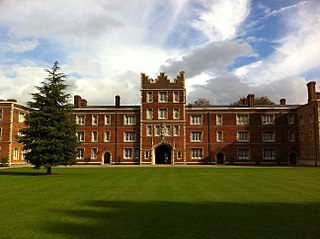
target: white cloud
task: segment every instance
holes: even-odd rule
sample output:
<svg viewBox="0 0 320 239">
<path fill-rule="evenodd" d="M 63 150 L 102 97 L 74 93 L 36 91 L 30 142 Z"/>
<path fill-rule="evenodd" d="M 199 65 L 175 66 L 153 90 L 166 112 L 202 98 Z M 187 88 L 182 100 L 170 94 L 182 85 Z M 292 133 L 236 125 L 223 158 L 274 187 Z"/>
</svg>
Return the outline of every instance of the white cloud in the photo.
<svg viewBox="0 0 320 239">
<path fill-rule="evenodd" d="M 12 52 L 21 53 L 31 51 L 35 49 L 39 44 L 37 40 L 25 40 L 18 42 L 14 42 L 3 44 L 2 43 L 4 50 Z"/>
</svg>

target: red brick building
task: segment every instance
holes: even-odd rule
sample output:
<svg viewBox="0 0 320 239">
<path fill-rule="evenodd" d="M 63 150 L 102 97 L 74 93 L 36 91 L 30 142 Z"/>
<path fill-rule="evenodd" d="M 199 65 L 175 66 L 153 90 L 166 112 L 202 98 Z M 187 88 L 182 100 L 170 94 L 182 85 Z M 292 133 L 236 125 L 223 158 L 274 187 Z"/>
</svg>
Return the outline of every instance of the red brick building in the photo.
<svg viewBox="0 0 320 239">
<path fill-rule="evenodd" d="M 287 105 L 285 100 L 281 99 L 279 105 L 260 106 L 255 104 L 254 96 L 250 93 L 242 106 L 214 106 L 192 107 L 186 105 L 185 74 L 181 72 L 175 79 L 171 80 L 162 72 L 155 80 L 141 73 L 140 106 L 121 105 L 120 96 L 116 96 L 114 105 L 104 106 L 92 106 L 79 96 L 74 96 L 74 111 L 75 119 L 78 125 L 77 136 L 81 144 L 77 149 L 79 153 L 77 159 L 77 164 L 137 164 L 144 165 L 167 164 L 177 165 L 185 164 L 189 165 L 196 164 L 300 164 L 317 165 L 319 154 L 319 111 L 320 93 L 315 92 L 315 82 L 308 83 L 308 103 L 304 105 Z M 19 132 L 19 128 L 23 128 L 22 115 L 26 114 L 28 109 L 11 101 L 1 101 L 0 106 L 2 117 L 0 123 L 2 137 L 0 143 L 2 156 L 8 157 L 11 165 L 24 162 L 21 147 L 16 141 L 16 136 Z"/>
</svg>

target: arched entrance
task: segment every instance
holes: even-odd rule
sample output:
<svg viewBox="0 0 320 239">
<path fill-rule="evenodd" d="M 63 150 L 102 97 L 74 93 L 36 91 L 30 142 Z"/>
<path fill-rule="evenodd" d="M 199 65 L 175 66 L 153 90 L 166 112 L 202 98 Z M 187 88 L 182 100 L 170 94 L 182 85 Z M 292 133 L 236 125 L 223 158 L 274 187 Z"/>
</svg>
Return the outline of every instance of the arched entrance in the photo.
<svg viewBox="0 0 320 239">
<path fill-rule="evenodd" d="M 155 163 L 158 164 L 171 164 L 172 149 L 168 146 L 163 144 L 163 145 L 158 146 L 155 150 Z"/>
<path fill-rule="evenodd" d="M 108 151 L 104 153 L 104 164 L 110 164 L 111 162 L 111 156 L 110 151 L 109 153 Z"/>
<path fill-rule="evenodd" d="M 218 152 L 216 156 L 216 164 L 224 164 L 224 156 L 223 152 Z"/>
<path fill-rule="evenodd" d="M 289 164 L 294 165 L 296 165 L 297 164 L 296 155 L 294 152 L 291 152 L 289 155 Z"/>
</svg>

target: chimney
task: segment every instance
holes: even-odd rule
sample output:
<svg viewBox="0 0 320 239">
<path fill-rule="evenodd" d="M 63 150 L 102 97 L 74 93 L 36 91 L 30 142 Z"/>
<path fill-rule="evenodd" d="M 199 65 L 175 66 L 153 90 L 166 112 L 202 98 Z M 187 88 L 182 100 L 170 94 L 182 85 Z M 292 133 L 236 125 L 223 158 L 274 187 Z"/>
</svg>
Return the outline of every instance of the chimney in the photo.
<svg viewBox="0 0 320 239">
<path fill-rule="evenodd" d="M 81 100 L 82 100 L 81 96 L 77 95 L 75 95 L 74 98 L 74 108 L 80 108 L 81 106 Z"/>
<path fill-rule="evenodd" d="M 9 102 L 17 103 L 17 100 L 12 98 L 6 100 Z"/>
<path fill-rule="evenodd" d="M 310 103 L 316 100 L 316 92 L 315 88 L 316 82 L 314 81 L 310 81 L 312 82 L 307 83 L 308 93 L 308 103 Z"/>
<path fill-rule="evenodd" d="M 255 100 L 254 99 L 255 95 L 253 94 L 249 94 L 247 97 L 248 103 L 248 107 L 254 107 L 255 104 Z"/>
<path fill-rule="evenodd" d="M 81 99 L 81 107 L 83 107 L 87 106 L 87 100 L 85 99 Z"/>
<path fill-rule="evenodd" d="M 248 104 L 248 99 L 247 98 L 243 98 L 242 100 L 242 104 L 243 106 L 247 106 Z"/>
<path fill-rule="evenodd" d="M 120 101 L 121 97 L 118 95 L 116 95 L 115 98 L 115 106 L 116 108 L 120 108 Z"/>
<path fill-rule="evenodd" d="M 282 98 L 281 100 L 280 98 L 280 105 L 286 105 L 286 99 Z"/>
</svg>

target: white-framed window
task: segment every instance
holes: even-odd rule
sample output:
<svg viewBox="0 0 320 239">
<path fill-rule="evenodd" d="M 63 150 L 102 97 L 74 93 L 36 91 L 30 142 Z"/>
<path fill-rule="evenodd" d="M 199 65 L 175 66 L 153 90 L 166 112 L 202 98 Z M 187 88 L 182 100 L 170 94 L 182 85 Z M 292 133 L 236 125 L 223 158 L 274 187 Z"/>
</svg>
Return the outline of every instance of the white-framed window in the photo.
<svg viewBox="0 0 320 239">
<path fill-rule="evenodd" d="M 216 125 L 222 125 L 222 116 L 223 115 L 220 114 L 216 115 Z"/>
<path fill-rule="evenodd" d="M 150 125 L 148 125 L 146 129 L 147 133 L 147 136 L 152 136 L 152 126 Z"/>
<path fill-rule="evenodd" d="M 104 118 L 105 125 L 111 125 L 111 115 L 105 115 Z"/>
<path fill-rule="evenodd" d="M 158 126 L 155 126 L 155 136 L 160 136 L 160 126 L 156 125 Z"/>
<path fill-rule="evenodd" d="M 274 148 L 264 148 L 263 151 L 263 159 L 266 160 L 275 160 L 276 158 L 276 152 Z"/>
<path fill-rule="evenodd" d="M 77 157 L 77 159 L 83 159 L 84 157 L 84 148 L 77 148 L 77 154 L 78 152 Z"/>
<path fill-rule="evenodd" d="M 76 132 L 76 133 L 78 141 L 79 142 L 84 142 L 84 131 L 80 131 Z"/>
<path fill-rule="evenodd" d="M 288 124 L 293 125 L 295 123 L 295 119 L 294 114 L 288 114 Z"/>
<path fill-rule="evenodd" d="M 171 134 L 171 127 L 167 125 L 165 131 L 166 136 L 170 136 Z"/>
<path fill-rule="evenodd" d="M 173 109 L 173 119 L 179 119 L 179 109 Z"/>
<path fill-rule="evenodd" d="M 14 148 L 14 160 L 18 160 L 19 158 L 19 148 Z"/>
<path fill-rule="evenodd" d="M 192 148 L 191 151 L 191 158 L 194 159 L 202 159 L 203 155 L 202 157 L 203 153 L 203 149 L 201 148 Z"/>
<path fill-rule="evenodd" d="M 79 125 L 85 125 L 85 116 L 81 115 L 82 116 L 77 116 L 77 122 L 75 122 Z"/>
<path fill-rule="evenodd" d="M 125 132 L 124 133 L 124 141 L 127 142 L 135 142 L 135 132 L 133 131 L 127 131 Z"/>
<path fill-rule="evenodd" d="M 202 125 L 202 117 L 203 119 L 202 115 L 191 115 L 190 117 L 190 121 L 191 125 Z"/>
<path fill-rule="evenodd" d="M 2 121 L 3 117 L 3 111 L 4 110 L 0 109 L 0 121 Z"/>
<path fill-rule="evenodd" d="M 92 115 L 92 125 L 98 125 L 98 115 Z"/>
<path fill-rule="evenodd" d="M 309 132 L 310 132 L 310 140 L 313 141 L 313 137 L 314 139 L 313 134 L 313 130 L 311 128 Z"/>
<path fill-rule="evenodd" d="M 216 131 L 216 141 L 219 142 L 223 142 L 223 131 Z"/>
<path fill-rule="evenodd" d="M 273 131 L 265 131 L 263 132 L 262 133 L 262 141 L 265 142 L 275 142 L 275 132 Z"/>
<path fill-rule="evenodd" d="M 150 103 L 153 102 L 153 96 L 152 92 L 147 92 L 146 98 L 146 102 Z"/>
<path fill-rule="evenodd" d="M 180 159 L 181 159 L 181 151 L 179 149 L 177 153 L 177 158 Z"/>
<path fill-rule="evenodd" d="M 91 136 L 91 142 L 97 142 L 98 140 L 98 132 L 96 131 L 92 131 Z"/>
<path fill-rule="evenodd" d="M 26 122 L 25 121 L 25 113 L 23 112 L 19 112 L 18 121 L 20 123 Z"/>
<path fill-rule="evenodd" d="M 153 117 L 153 110 L 151 109 L 147 109 L 146 114 L 146 119 L 152 119 Z"/>
<path fill-rule="evenodd" d="M 132 159 L 133 155 L 133 149 L 131 148 L 124 148 L 123 154 L 123 158 L 126 159 Z"/>
<path fill-rule="evenodd" d="M 300 142 L 303 142 L 304 140 L 304 133 L 305 132 L 301 131 L 299 133 L 299 138 Z"/>
<path fill-rule="evenodd" d="M 191 142 L 200 142 L 202 141 L 202 137 L 203 133 L 202 132 L 194 131 L 196 132 L 191 132 Z"/>
<path fill-rule="evenodd" d="M 249 142 L 250 140 L 250 138 L 249 131 L 238 131 L 237 134 L 237 141 L 240 142 Z"/>
<path fill-rule="evenodd" d="M 135 116 L 131 115 L 129 116 L 124 116 L 124 124 L 127 125 L 135 125 Z"/>
<path fill-rule="evenodd" d="M 161 119 L 167 119 L 168 117 L 168 113 L 167 109 L 159 109 L 158 115 L 159 113 L 158 118 Z"/>
<path fill-rule="evenodd" d="M 2 140 L 2 128 L 0 126 L 0 140 Z"/>
<path fill-rule="evenodd" d="M 248 148 L 238 148 L 237 152 L 238 156 L 238 160 L 249 160 L 250 158 L 250 149 Z"/>
<path fill-rule="evenodd" d="M 145 159 L 149 159 L 149 151 L 146 150 L 145 153 Z"/>
<path fill-rule="evenodd" d="M 178 125 L 175 125 L 174 128 L 174 136 L 179 136 L 180 134 L 180 130 Z"/>
<path fill-rule="evenodd" d="M 159 92 L 159 97 L 158 102 L 163 103 L 167 102 L 167 92 Z"/>
<path fill-rule="evenodd" d="M 245 114 L 240 114 L 236 115 L 236 121 L 237 125 L 248 125 L 249 123 L 249 115 Z"/>
<path fill-rule="evenodd" d="M 98 149 L 96 148 L 91 148 L 91 159 L 97 159 L 97 155 Z"/>
<path fill-rule="evenodd" d="M 110 131 L 105 131 L 104 134 L 104 141 L 106 142 L 110 142 Z"/>
<path fill-rule="evenodd" d="M 262 123 L 263 125 L 267 125 L 274 124 L 274 115 L 269 115 L 268 114 L 260 116 L 262 117 Z"/>
<path fill-rule="evenodd" d="M 179 92 L 173 92 L 173 102 L 177 103 L 178 101 L 179 103 Z"/>
<path fill-rule="evenodd" d="M 291 142 L 295 142 L 295 132 L 293 131 L 289 131 L 288 134 L 288 141 Z"/>
</svg>

